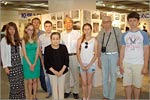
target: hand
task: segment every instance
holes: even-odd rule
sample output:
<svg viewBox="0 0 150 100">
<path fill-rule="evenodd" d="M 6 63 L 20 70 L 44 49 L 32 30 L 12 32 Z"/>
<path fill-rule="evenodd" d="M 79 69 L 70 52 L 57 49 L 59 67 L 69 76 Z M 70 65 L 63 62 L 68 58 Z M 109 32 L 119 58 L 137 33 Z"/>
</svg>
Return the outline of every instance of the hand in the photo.
<svg viewBox="0 0 150 100">
<path fill-rule="evenodd" d="M 34 71 L 34 64 L 31 64 L 30 66 L 30 70 L 33 71 Z"/>
<path fill-rule="evenodd" d="M 148 69 L 144 67 L 143 68 L 141 74 L 145 75 L 146 74 L 148 73 Z"/>
<path fill-rule="evenodd" d="M 123 74 L 124 72 L 124 71 L 123 67 L 119 66 L 120 73 Z"/>
<path fill-rule="evenodd" d="M 63 75 L 63 71 L 59 71 L 58 73 L 58 77 L 62 76 Z"/>
<path fill-rule="evenodd" d="M 58 71 L 54 71 L 54 73 L 58 78 L 59 76 L 59 72 Z"/>
<path fill-rule="evenodd" d="M 82 68 L 82 70 L 86 71 L 87 69 L 87 67 L 85 66 L 80 67 Z"/>
<path fill-rule="evenodd" d="M 86 67 L 86 71 L 87 70 L 92 66 L 87 65 Z"/>
<path fill-rule="evenodd" d="M 7 75 L 10 74 L 10 70 L 7 68 L 5 68 L 5 72 Z"/>
</svg>

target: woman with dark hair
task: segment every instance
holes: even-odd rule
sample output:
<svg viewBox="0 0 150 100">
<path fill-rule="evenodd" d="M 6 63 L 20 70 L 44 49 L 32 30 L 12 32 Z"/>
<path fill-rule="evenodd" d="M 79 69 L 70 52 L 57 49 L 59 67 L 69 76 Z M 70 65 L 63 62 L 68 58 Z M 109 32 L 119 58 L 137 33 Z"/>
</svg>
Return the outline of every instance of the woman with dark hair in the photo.
<svg viewBox="0 0 150 100">
<path fill-rule="evenodd" d="M 3 26 L 0 33 L 0 40 L 5 36 L 6 26 L 8 25 L 3 25 Z"/>
<path fill-rule="evenodd" d="M 24 80 L 23 75 L 23 71 L 21 59 L 21 51 L 20 40 L 18 30 L 16 24 L 13 22 L 9 22 L 7 25 L 6 30 L 6 34 L 4 38 L 2 39 L 1 44 L 1 55 L 3 66 L 4 70 L 5 68 L 5 72 L 8 76 L 9 84 L 10 84 L 10 88 L 9 99 L 26 99 L 25 95 Z"/>
<path fill-rule="evenodd" d="M 82 81 L 82 90 L 83 100 L 90 100 L 91 93 L 92 89 L 92 86 L 93 76 L 95 72 L 95 68 L 96 66 L 95 61 L 97 57 L 97 45 L 98 47 L 97 41 L 96 39 L 91 37 L 92 28 L 91 24 L 87 23 L 85 24 L 84 24 L 82 28 L 83 34 L 83 36 L 82 37 L 78 39 L 77 46 L 77 56 L 79 64 L 80 73 Z"/>
<path fill-rule="evenodd" d="M 44 66 L 45 64 L 46 73 L 48 73 L 52 87 L 52 100 L 64 100 L 64 90 L 65 76 L 68 71 L 69 63 L 69 57 L 67 49 L 65 45 L 61 44 L 60 43 L 60 33 L 56 32 L 53 32 L 50 37 L 51 39 L 51 44 L 46 47 L 45 46 L 44 57 Z"/>
</svg>

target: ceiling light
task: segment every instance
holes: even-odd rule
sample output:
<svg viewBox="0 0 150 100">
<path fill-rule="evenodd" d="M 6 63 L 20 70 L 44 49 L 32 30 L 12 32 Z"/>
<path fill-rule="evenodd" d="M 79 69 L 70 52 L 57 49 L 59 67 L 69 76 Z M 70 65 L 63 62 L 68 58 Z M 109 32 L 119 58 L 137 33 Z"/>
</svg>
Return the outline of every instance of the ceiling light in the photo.
<svg viewBox="0 0 150 100">
<path fill-rule="evenodd" d="M 9 4 L 7 3 L 9 2 L 4 2 L 5 5 Z"/>
<path fill-rule="evenodd" d="M 113 6 L 112 4 L 112 8 L 115 8 L 114 4 Z"/>
<path fill-rule="evenodd" d="M 103 4 L 104 7 L 107 5 Z"/>
</svg>

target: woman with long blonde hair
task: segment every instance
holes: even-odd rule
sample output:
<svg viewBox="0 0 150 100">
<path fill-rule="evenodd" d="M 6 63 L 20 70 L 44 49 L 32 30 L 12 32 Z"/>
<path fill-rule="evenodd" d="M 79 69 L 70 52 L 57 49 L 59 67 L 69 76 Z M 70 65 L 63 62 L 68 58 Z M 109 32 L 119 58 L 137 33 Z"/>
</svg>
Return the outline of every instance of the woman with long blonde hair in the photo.
<svg viewBox="0 0 150 100">
<path fill-rule="evenodd" d="M 27 81 L 27 85 L 29 96 L 29 100 L 33 100 L 31 99 L 37 100 L 37 91 L 38 83 L 38 79 L 40 75 L 40 60 L 38 54 L 39 56 L 39 43 L 36 32 L 35 33 L 35 29 L 33 25 L 34 24 L 29 23 L 29 25 L 28 23 L 24 30 L 24 34 L 22 43 L 23 53 L 24 57 L 23 55 L 23 63 L 24 77 Z M 33 98 L 32 95 L 32 88 L 33 90 Z"/>
</svg>

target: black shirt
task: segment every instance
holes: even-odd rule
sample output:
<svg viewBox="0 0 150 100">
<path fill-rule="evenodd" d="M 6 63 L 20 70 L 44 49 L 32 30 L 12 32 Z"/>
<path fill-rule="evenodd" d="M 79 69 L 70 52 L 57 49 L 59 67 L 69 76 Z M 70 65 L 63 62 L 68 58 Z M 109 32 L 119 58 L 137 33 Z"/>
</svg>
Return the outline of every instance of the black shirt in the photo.
<svg viewBox="0 0 150 100">
<path fill-rule="evenodd" d="M 65 45 L 61 44 L 59 44 L 59 48 L 57 49 L 53 49 L 51 45 L 50 45 L 46 47 L 45 46 L 44 57 L 44 63 L 46 71 L 46 73 L 53 75 L 55 74 L 48 69 L 52 67 L 54 70 L 59 71 L 63 68 L 63 65 L 66 65 L 67 66 L 63 74 L 67 72 L 68 71 L 69 61 L 69 57 L 67 49 Z"/>
</svg>

